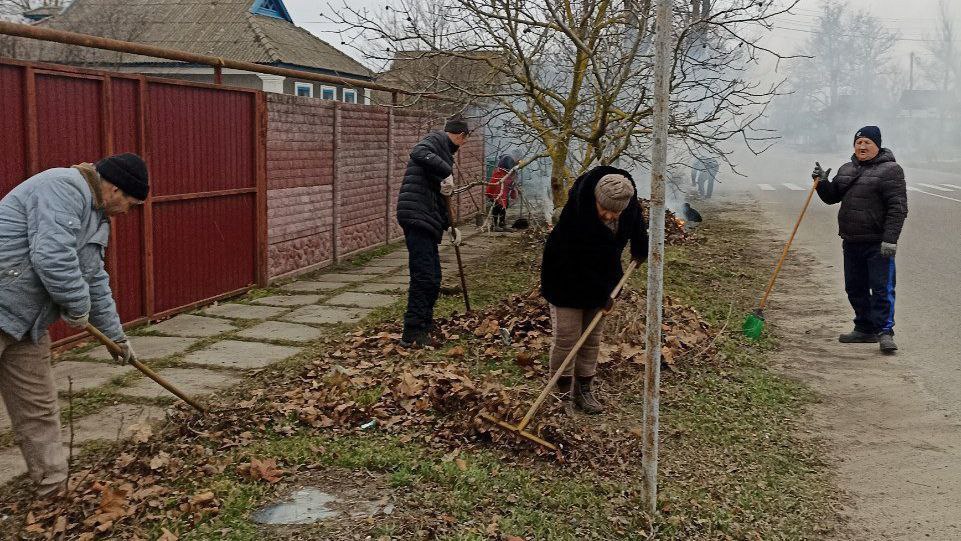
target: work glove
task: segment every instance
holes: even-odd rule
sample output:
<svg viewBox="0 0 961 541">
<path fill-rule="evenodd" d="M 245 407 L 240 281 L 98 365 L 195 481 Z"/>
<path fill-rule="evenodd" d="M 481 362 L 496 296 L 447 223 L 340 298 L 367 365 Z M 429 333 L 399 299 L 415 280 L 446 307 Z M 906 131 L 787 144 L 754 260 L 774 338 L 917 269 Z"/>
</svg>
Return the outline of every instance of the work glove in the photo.
<svg viewBox="0 0 961 541">
<path fill-rule="evenodd" d="M 440 182 L 440 191 L 443 196 L 448 197 L 452 195 L 454 190 L 454 183 L 453 176 L 449 176 Z"/>
<path fill-rule="evenodd" d="M 892 243 L 882 242 L 880 248 L 880 255 L 883 257 L 895 257 L 897 249 L 897 243 Z"/>
<path fill-rule="evenodd" d="M 122 355 L 114 357 L 117 362 L 121 364 L 129 364 L 132 360 L 136 360 L 136 354 L 128 340 L 124 339 L 124 340 L 115 342 L 122 349 Z"/>
<path fill-rule="evenodd" d="M 453 246 L 462 246 L 462 236 L 458 228 L 452 226 L 448 231 L 451 237 L 450 241 Z"/>
<path fill-rule="evenodd" d="M 812 179 L 817 180 L 821 182 L 828 182 L 830 176 L 831 170 L 830 168 L 824 171 L 821 166 L 817 161 L 816 165 L 812 173 Z"/>
<path fill-rule="evenodd" d="M 85 314 L 75 317 L 70 315 L 66 313 L 62 313 L 62 318 L 69 326 L 77 328 L 83 328 L 88 324 L 89 320 L 89 314 Z"/>
</svg>

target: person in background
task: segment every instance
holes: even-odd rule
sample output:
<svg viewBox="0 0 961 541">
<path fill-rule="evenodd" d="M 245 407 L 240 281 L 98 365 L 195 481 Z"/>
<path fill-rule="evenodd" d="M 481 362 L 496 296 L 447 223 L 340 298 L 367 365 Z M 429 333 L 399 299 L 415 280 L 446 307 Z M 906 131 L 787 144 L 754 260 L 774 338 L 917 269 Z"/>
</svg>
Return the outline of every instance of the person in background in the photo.
<svg viewBox="0 0 961 541">
<path fill-rule="evenodd" d="M 716 180 L 719 170 L 719 163 L 715 158 L 701 156 L 695 158 L 692 164 L 691 173 L 692 185 L 696 185 L 698 189 L 698 194 L 708 199 L 712 197 Z"/>
<path fill-rule="evenodd" d="M 878 343 L 881 353 L 893 354 L 898 348 L 894 340 L 894 318 L 896 277 L 895 260 L 899 238 L 908 212 L 905 175 L 890 149 L 883 148 L 880 129 L 876 126 L 865 126 L 856 132 L 854 139 L 854 153 L 849 162 L 841 166 L 834 179 L 830 180 L 830 168 L 825 172 L 817 162 L 811 177 L 819 181 L 816 191 L 823 202 L 830 205 L 841 203 L 838 215 L 839 235 L 843 240 L 845 290 L 855 314 L 853 331 L 838 336 L 841 343 Z"/>
<path fill-rule="evenodd" d="M 506 216 L 508 207 L 517 197 L 516 183 L 518 161 L 513 155 L 505 154 L 499 160 L 490 178 L 485 194 L 492 206 L 492 229 L 501 231 L 506 230 Z"/>
<path fill-rule="evenodd" d="M 623 275 L 621 259 L 623 251 L 629 240 L 631 257 L 638 261 L 646 260 L 648 251 L 647 227 L 637 198 L 635 186 L 628 172 L 610 166 L 599 166 L 588 171 L 575 181 L 569 192 L 568 200 L 546 242 L 541 271 L 541 293 L 549 303 L 553 330 L 550 366 L 553 371 L 558 369 L 592 319 L 600 310 L 611 310 L 610 295 Z M 557 389 L 566 410 L 570 411 L 572 405 L 589 414 L 603 413 L 603 407 L 593 394 L 593 386 L 603 329 L 603 319 L 587 339 L 567 371 L 558 381 Z"/>
<path fill-rule="evenodd" d="M 682 219 L 686 222 L 698 224 L 703 221 L 701 214 L 688 203 L 685 202 L 682 207 Z"/>
<path fill-rule="evenodd" d="M 429 336 L 433 328 L 433 311 L 440 291 L 442 276 L 438 246 L 446 230 L 450 233 L 452 242 L 459 245 L 461 241 L 460 231 L 450 222 L 449 199 L 454 190 L 453 169 L 455 152 L 468 140 L 470 132 L 468 122 L 458 115 L 446 121 L 444 130 L 431 132 L 413 147 L 400 190 L 397 206 L 397 219 L 403 230 L 408 251 L 410 282 L 401 345 L 405 347 L 422 347 L 431 343 Z"/>
<path fill-rule="evenodd" d="M 146 199 L 149 191 L 147 166 L 138 155 L 122 154 L 103 159 L 94 164 L 84 163 L 68 168 L 49 169 L 25 180 L 0 200 L 0 391 L 11 420 L 16 439 L 39 497 L 50 496 L 62 490 L 67 481 L 67 460 L 61 440 L 59 401 L 51 369 L 49 326 L 59 318 L 80 330 L 90 323 L 121 346 L 124 355 L 117 361 L 130 362 L 135 354 L 122 328 L 104 264 L 104 255 L 109 239 L 111 217 L 123 214 Z"/>
</svg>

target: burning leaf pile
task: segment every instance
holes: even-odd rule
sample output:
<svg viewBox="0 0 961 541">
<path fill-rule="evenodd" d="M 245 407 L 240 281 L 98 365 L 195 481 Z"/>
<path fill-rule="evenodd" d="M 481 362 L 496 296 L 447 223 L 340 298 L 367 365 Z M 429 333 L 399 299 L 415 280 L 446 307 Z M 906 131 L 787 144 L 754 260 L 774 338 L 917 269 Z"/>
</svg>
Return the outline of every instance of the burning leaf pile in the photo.
<svg viewBox="0 0 961 541">
<path fill-rule="evenodd" d="M 682 245 L 692 241 L 693 237 L 685 229 L 685 221 L 676 216 L 671 210 L 666 210 L 665 223 L 665 243 L 668 245 Z M 649 224 L 649 211 L 650 201 L 641 198 L 639 201 L 641 205 L 644 218 Z"/>
</svg>

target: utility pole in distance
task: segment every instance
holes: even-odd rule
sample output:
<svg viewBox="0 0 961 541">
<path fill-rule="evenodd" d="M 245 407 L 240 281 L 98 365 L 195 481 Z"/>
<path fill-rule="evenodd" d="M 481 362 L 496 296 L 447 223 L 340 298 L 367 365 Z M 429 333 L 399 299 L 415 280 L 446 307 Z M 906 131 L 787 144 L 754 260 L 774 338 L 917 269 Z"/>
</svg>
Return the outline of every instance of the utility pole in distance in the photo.
<svg viewBox="0 0 961 541">
<path fill-rule="evenodd" d="M 649 227 L 650 237 L 648 263 L 646 333 L 645 341 L 647 358 L 645 365 L 644 414 L 642 452 L 643 488 L 645 510 L 652 516 L 657 512 L 657 474 L 659 434 L 659 399 L 663 303 L 663 274 L 665 231 L 665 183 L 667 164 L 670 98 L 671 68 L 672 14 L 673 0 L 658 0 L 655 18 L 655 55 L 653 143 Z"/>
</svg>

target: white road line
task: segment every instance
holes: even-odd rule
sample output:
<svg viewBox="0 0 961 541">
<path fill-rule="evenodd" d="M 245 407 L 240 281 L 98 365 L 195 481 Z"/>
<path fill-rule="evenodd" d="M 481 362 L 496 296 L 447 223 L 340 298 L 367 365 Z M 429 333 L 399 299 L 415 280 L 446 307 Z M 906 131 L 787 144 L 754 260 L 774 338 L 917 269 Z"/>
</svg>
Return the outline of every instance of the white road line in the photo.
<svg viewBox="0 0 961 541">
<path fill-rule="evenodd" d="M 805 191 L 805 188 L 804 188 L 792 183 L 784 183 L 783 185 L 789 189 L 793 191 Z"/>
<path fill-rule="evenodd" d="M 961 186 L 956 185 L 952 184 L 942 184 L 942 186 L 943 186 L 957 190 L 961 190 Z"/>
<path fill-rule="evenodd" d="M 772 185 L 768 184 L 758 184 L 758 187 L 763 191 L 774 191 L 776 190 Z"/>
<path fill-rule="evenodd" d="M 923 183 L 917 183 L 921 186 L 931 189 L 944 192 L 948 192 L 953 191 L 950 189 L 935 185 Z"/>
<path fill-rule="evenodd" d="M 909 191 L 922 193 L 928 195 L 961 203 L 961 199 L 958 199 L 937 194 L 924 191 L 914 187 L 908 186 L 907 189 Z"/>
</svg>

